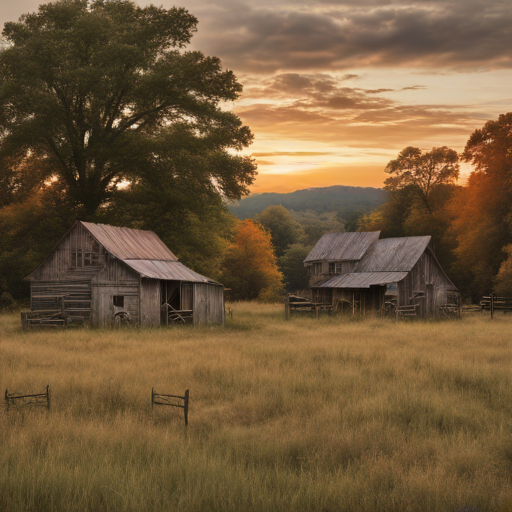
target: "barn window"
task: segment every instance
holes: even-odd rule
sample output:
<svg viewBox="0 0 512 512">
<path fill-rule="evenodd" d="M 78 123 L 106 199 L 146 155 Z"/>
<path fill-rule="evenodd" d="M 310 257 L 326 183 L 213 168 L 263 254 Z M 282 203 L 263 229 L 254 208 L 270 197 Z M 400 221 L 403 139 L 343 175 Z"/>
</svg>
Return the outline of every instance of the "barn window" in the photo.
<svg viewBox="0 0 512 512">
<path fill-rule="evenodd" d="M 322 269 L 322 264 L 320 263 L 314 263 L 313 266 L 313 274 L 320 274 Z"/>
<path fill-rule="evenodd" d="M 113 304 L 115 307 L 119 307 L 124 308 L 124 296 L 113 296 Z"/>
<path fill-rule="evenodd" d="M 341 272 L 341 262 L 333 262 L 329 263 L 329 274 L 340 274 Z"/>
<path fill-rule="evenodd" d="M 82 256 L 83 258 L 82 249 L 80 248 L 73 248 L 72 251 L 72 267 L 77 268 L 83 267 L 83 261 Z"/>
</svg>

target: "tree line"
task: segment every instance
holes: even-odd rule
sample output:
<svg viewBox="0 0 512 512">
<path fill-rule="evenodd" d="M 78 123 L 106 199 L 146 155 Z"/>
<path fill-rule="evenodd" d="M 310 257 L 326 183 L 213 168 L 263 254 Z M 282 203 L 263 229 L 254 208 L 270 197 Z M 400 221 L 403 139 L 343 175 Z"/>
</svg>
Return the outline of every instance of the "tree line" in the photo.
<svg viewBox="0 0 512 512">
<path fill-rule="evenodd" d="M 381 229 L 383 237 L 426 235 L 432 235 L 438 258 L 450 277 L 466 296 L 475 300 L 492 291 L 504 295 L 512 296 L 512 113 L 507 113 L 494 120 L 489 121 L 470 135 L 464 150 L 460 155 L 447 147 L 433 148 L 429 153 L 413 147 L 406 148 L 385 169 L 389 175 L 384 186 L 390 193 L 388 200 L 379 208 L 359 221 L 359 229 L 363 231 Z M 460 161 L 472 164 L 473 169 L 465 186 L 457 185 Z"/>
<path fill-rule="evenodd" d="M 432 235 L 440 262 L 461 291 L 476 298 L 491 291 L 512 295 L 512 113 L 505 114 L 474 131 L 461 155 L 444 146 L 427 151 L 408 146 L 386 166 L 387 201 L 371 213 L 342 209 L 330 212 L 294 211 L 274 204 L 241 222 L 228 211 L 227 204 L 247 195 L 256 175 L 256 162 L 240 151 L 251 144 L 254 135 L 225 105 L 237 99 L 243 90 L 232 71 L 223 69 L 220 60 L 187 49 L 198 20 L 183 8 L 141 7 L 128 0 L 62 0 L 40 6 L 37 12 L 5 25 L 0 55 L 0 294 L 5 300 L 26 298 L 28 286 L 21 280 L 41 262 L 76 219 L 155 231 L 186 265 L 227 285 L 232 299 L 276 300 L 285 288 L 289 291 L 303 290 L 307 283 L 303 260 L 317 240 L 326 232 L 382 230 L 382 237 Z M 458 183 L 460 160 L 475 166 L 466 186 Z"/>
</svg>

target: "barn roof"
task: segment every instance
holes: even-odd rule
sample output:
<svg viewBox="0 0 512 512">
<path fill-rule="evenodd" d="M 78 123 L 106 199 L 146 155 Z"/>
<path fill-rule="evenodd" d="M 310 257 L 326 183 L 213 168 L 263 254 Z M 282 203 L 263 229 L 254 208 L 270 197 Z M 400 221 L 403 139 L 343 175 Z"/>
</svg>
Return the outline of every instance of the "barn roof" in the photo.
<svg viewBox="0 0 512 512">
<path fill-rule="evenodd" d="M 178 261 L 178 259 L 153 231 L 148 231 L 84 222 L 80 222 L 107 251 L 127 265 L 144 278 L 219 284 L 214 281 L 190 269 Z"/>
<path fill-rule="evenodd" d="M 400 281 L 407 276 L 408 272 L 361 272 L 357 273 L 349 273 L 335 276 L 318 287 L 335 288 L 368 288 L 374 285 L 383 285 Z"/>
<path fill-rule="evenodd" d="M 410 272 L 428 246 L 431 240 L 431 236 L 418 236 L 416 237 L 410 237 L 392 238 L 377 240 L 372 245 L 362 259 L 359 261 L 354 270 L 356 272 Z"/>
<path fill-rule="evenodd" d="M 379 238 L 380 231 L 374 232 L 358 232 L 330 233 L 323 235 L 305 259 L 305 262 L 324 260 L 332 261 L 355 260 L 360 260 L 367 251 L 372 243 Z"/>
<path fill-rule="evenodd" d="M 144 260 L 122 260 L 129 266 L 143 277 L 148 278 L 183 281 L 192 282 L 217 283 L 193 271 L 178 261 Z"/>
<path fill-rule="evenodd" d="M 107 252 L 124 263 L 144 278 L 220 284 L 190 269 L 178 261 L 178 259 L 154 232 L 87 222 L 77 221 L 50 253 L 25 279 L 32 280 L 32 276 L 36 270 L 42 266 L 65 238 L 78 225 L 82 225 L 92 236 L 95 240 L 105 248 Z"/>
<path fill-rule="evenodd" d="M 80 222 L 102 246 L 111 254 L 121 260 L 151 260 L 178 261 L 178 259 L 168 248 L 153 231 L 149 231 L 85 222 Z"/>
</svg>

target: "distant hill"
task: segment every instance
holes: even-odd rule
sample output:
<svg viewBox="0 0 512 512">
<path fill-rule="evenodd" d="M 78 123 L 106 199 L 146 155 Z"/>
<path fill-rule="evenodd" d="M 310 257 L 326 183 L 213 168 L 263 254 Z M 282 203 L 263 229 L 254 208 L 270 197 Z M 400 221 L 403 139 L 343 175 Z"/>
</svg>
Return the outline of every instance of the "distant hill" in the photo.
<svg viewBox="0 0 512 512">
<path fill-rule="evenodd" d="M 229 210 L 240 219 L 249 218 L 262 211 L 270 205 L 282 205 L 290 210 L 298 211 L 313 210 L 319 213 L 336 211 L 345 212 L 357 211 L 362 212 L 368 212 L 380 206 L 387 199 L 387 193 L 382 189 L 367 187 L 331 186 L 332 187 L 314 188 L 300 190 L 290 193 L 267 193 L 255 194 L 241 200 L 229 206 Z"/>
</svg>

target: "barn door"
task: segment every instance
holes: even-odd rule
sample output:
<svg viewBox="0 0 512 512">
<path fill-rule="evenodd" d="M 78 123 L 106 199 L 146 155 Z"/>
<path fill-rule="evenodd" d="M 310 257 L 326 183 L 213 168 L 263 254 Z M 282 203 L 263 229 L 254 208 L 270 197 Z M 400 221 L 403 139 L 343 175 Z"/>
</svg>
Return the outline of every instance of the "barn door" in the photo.
<svg viewBox="0 0 512 512">
<path fill-rule="evenodd" d="M 434 289 L 434 285 L 430 283 L 426 283 L 426 294 L 425 298 L 426 306 L 426 314 L 429 315 L 434 315 L 435 313 L 435 304 Z"/>
<path fill-rule="evenodd" d="M 181 310 L 193 310 L 193 285 L 189 283 L 182 283 L 181 288 Z"/>
</svg>

